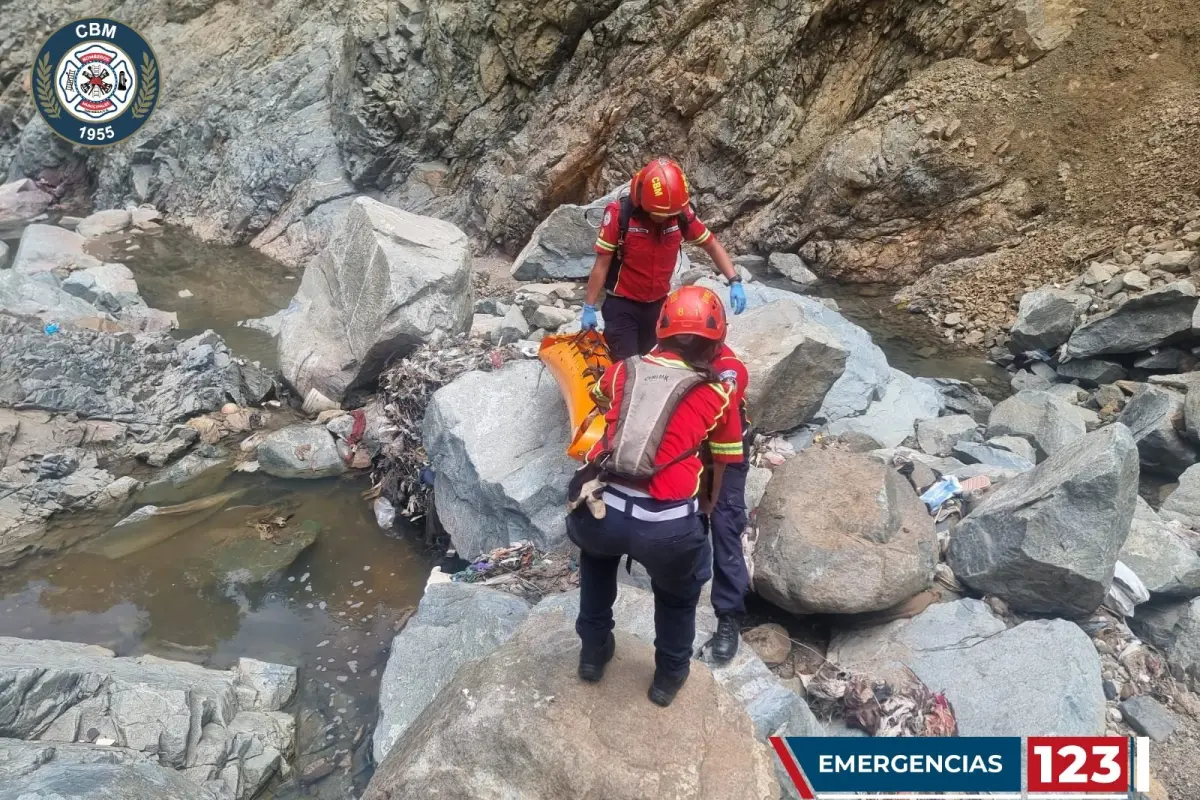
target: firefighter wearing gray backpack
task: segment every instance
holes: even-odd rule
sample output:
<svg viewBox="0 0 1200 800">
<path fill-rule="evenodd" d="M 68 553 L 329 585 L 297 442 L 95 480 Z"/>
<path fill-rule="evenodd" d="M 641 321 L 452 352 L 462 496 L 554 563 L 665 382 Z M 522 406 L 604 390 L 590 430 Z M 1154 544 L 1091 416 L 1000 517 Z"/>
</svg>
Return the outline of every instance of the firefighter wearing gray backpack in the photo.
<svg viewBox="0 0 1200 800">
<path fill-rule="evenodd" d="M 743 461 L 741 415 L 737 403 L 712 368 L 722 351 L 726 330 L 725 311 L 717 294 L 702 287 L 686 286 L 667 296 L 656 326 L 658 346 L 649 353 L 612 364 L 593 390 L 606 419 L 605 432 L 589 452 L 569 488 L 568 534 L 580 550 L 580 609 L 575 628 L 582 642 L 578 670 L 581 680 L 599 681 L 615 651 L 613 608 L 617 592 L 617 575 L 622 556 L 640 562 L 650 575 L 655 602 L 655 672 L 647 695 L 657 705 L 668 706 L 688 678 L 701 588 L 711 575 L 712 550 L 702 516 L 710 513 L 720 493 L 726 465 Z"/>
</svg>

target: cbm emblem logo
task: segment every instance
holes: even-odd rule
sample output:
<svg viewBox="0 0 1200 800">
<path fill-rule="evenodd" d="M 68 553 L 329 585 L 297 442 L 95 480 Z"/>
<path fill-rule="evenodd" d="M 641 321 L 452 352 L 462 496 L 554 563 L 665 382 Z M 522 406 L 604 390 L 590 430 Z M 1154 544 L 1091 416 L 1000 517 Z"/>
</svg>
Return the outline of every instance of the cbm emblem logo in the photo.
<svg viewBox="0 0 1200 800">
<path fill-rule="evenodd" d="M 152 49 L 138 33 L 122 23 L 103 18 L 89 18 L 70 23 L 53 34 L 39 51 L 32 70 L 31 86 L 38 111 L 56 134 L 73 143 L 92 147 L 107 146 L 128 138 L 148 121 L 159 100 L 159 78 L 158 63 Z"/>
</svg>

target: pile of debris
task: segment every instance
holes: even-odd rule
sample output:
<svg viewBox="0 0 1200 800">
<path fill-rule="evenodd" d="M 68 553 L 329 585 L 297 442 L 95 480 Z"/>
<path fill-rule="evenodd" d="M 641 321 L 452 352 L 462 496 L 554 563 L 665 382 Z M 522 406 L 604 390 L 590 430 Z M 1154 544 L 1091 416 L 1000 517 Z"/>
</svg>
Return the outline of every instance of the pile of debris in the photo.
<svg viewBox="0 0 1200 800">
<path fill-rule="evenodd" d="M 519 596 L 534 604 L 547 596 L 568 591 L 579 586 L 578 564 L 574 558 L 564 554 L 551 555 L 539 550 L 530 541 L 519 541 L 506 546 L 497 548 L 475 559 L 463 569 L 449 576 L 438 568 L 432 573 L 431 582 L 452 582 L 475 583 Z"/>
<path fill-rule="evenodd" d="M 493 347 L 479 340 L 460 336 L 449 340 L 422 346 L 384 372 L 380 377 L 379 394 L 385 413 L 398 432 L 383 448 L 374 465 L 371 478 L 400 514 L 413 520 L 420 519 L 428 509 L 433 477 L 428 471 L 428 460 L 422 444 L 421 426 L 427 405 L 436 391 L 468 371 L 494 371 L 510 360 L 525 358 L 521 352 L 513 346 Z"/>
<path fill-rule="evenodd" d="M 826 719 L 840 717 L 848 727 L 862 730 L 871 736 L 890 737 L 929 736 L 933 737 L 956 736 L 959 731 L 953 709 L 943 693 L 934 693 L 910 670 L 906 670 L 909 680 L 901 686 L 838 668 L 827 662 L 806 683 L 807 696 L 814 709 Z"/>
</svg>

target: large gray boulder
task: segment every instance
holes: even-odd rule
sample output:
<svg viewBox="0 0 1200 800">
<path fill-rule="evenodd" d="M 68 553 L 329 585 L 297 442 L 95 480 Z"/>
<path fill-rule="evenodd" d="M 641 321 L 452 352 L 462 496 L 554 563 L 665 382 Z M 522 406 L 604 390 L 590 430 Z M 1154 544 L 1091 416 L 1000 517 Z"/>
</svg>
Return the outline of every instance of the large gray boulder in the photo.
<svg viewBox="0 0 1200 800">
<path fill-rule="evenodd" d="M 51 279 L 45 279 L 12 269 L 0 270 L 0 312 L 25 317 L 35 317 L 45 322 L 67 323 L 93 319 L 106 321 L 117 327 L 114 318 L 81 298 L 65 292 Z"/>
<path fill-rule="evenodd" d="M 378 721 L 373 740 L 373 754 L 376 763 L 381 763 L 397 741 L 451 679 L 462 663 L 488 655 L 509 638 L 529 613 L 530 604 L 514 595 L 466 583 L 435 583 L 428 587 L 415 614 L 392 642 L 390 655 L 380 684 Z"/>
<path fill-rule="evenodd" d="M 1116 423 L 1067 445 L 1033 470 L 1016 477 L 999 488 L 961 522 L 951 536 L 948 561 L 958 579 L 978 592 L 998 595 L 1017 611 L 1086 617 L 1102 603 L 1111 583 L 1118 554 L 1128 534 L 1136 503 L 1139 472 L 1136 448 L 1128 429 Z"/>
<path fill-rule="evenodd" d="M 8 737 L 66 743 L 87 743 L 98 736 L 116 741 L 111 750 L 124 752 L 123 763 L 136 762 L 139 754 L 162 767 L 181 771 L 178 775 L 220 797 L 250 800 L 294 751 L 295 725 L 293 716 L 278 710 L 290 701 L 296 687 L 296 669 L 242 658 L 233 670 L 219 671 L 153 657 L 115 658 L 113 652 L 100 647 L 63 642 L 0 638 L 0 708 L 6 709 L 3 733 Z M 136 798 L 139 794 L 86 795 Z M 205 797 L 204 793 L 179 796 Z"/>
<path fill-rule="evenodd" d="M 514 261 L 510 273 L 516 280 L 553 280 L 586 278 L 589 274 L 596 257 L 593 247 L 606 205 L 618 198 L 623 186 L 584 206 L 566 204 L 558 206 L 535 228 L 528 242 Z"/>
<path fill-rule="evenodd" d="M 949 456 L 960 441 L 976 442 L 980 440 L 975 419 L 968 415 L 951 415 L 917 421 L 916 429 L 917 442 L 921 450 L 930 455 L 939 456 Z"/>
<path fill-rule="evenodd" d="M 748 713 L 761 741 L 772 735 L 821 735 L 821 726 L 800 696 L 780 683 L 750 646 L 742 646 L 733 660 L 723 664 L 715 664 L 707 660 L 716 680 L 736 697 Z M 616 628 L 652 645 L 655 637 L 655 602 L 652 592 L 629 585 L 620 585 L 613 610 Z M 575 590 L 546 598 L 534 607 L 532 614 L 534 618 L 552 614 L 573 622 L 578 615 L 580 591 Z M 696 652 L 701 652 L 716 630 L 717 620 L 710 605 L 703 602 L 697 610 L 696 633 L 693 645 Z"/>
<path fill-rule="evenodd" d="M 882 627 L 836 633 L 829 647 L 829 659 L 848 669 L 905 683 L 904 668 L 908 668 L 933 692 L 944 692 L 954 711 L 961 736 L 1102 735 L 1105 730 L 1105 699 L 1102 688 L 1100 659 L 1087 635 L 1077 625 L 1061 620 L 1027 622 L 1010 629 L 980 600 L 965 599 L 932 606 L 912 619 L 895 621 Z"/>
<path fill-rule="evenodd" d="M 770 270 L 783 276 L 803 287 L 807 287 L 818 282 L 819 278 L 808 267 L 799 255 L 792 253 L 777 252 L 769 254 L 768 263 Z"/>
<path fill-rule="evenodd" d="M 1085 294 L 1051 288 L 1043 288 L 1025 294 L 1021 297 L 1017 319 L 1011 330 L 1010 348 L 1017 353 L 1034 350 L 1052 351 L 1067 341 L 1092 299 Z"/>
<path fill-rule="evenodd" d="M 76 763 L 61 755 L 67 748 L 42 745 L 39 753 L 28 758 L 21 771 L 6 777 L 0 763 L 0 800 L 213 800 L 215 795 L 177 773 L 148 762 L 124 763 L 109 753 L 107 761 L 102 751 L 114 749 L 102 747 L 87 748 L 95 753 Z M 0 740 L 0 759 L 4 759 L 6 751 L 14 748 L 6 746 L 6 740 Z"/>
<path fill-rule="evenodd" d="M 52 196 L 38 188 L 34 182 L 26 177 L 0 185 L 0 227 L 14 226 L 32 219 L 44 213 L 53 200 Z"/>
<path fill-rule="evenodd" d="M 86 238 L 94 238 L 122 231 L 132 226 L 133 222 L 130 211 L 123 209 L 107 209 L 92 213 L 80 221 L 74 229 L 77 233 Z"/>
<path fill-rule="evenodd" d="M 1179 522 L 1189 529 L 1200 531 L 1200 465 L 1191 466 L 1180 476 L 1177 488 L 1169 494 L 1160 507 L 1160 514 L 1163 520 Z"/>
<path fill-rule="evenodd" d="M 1130 624 L 1135 633 L 1164 652 L 1174 671 L 1193 692 L 1200 691 L 1200 597 L 1188 601 L 1155 603 L 1140 606 Z"/>
<path fill-rule="evenodd" d="M 283 317 L 279 340 L 280 368 L 286 380 L 304 397 L 314 388 L 333 401 L 339 401 L 347 390 L 373 381 L 389 359 L 403 356 L 422 343 L 446 334 L 465 333 L 471 326 L 473 302 L 470 280 L 470 255 L 467 236 L 450 223 L 405 212 L 366 197 L 356 197 L 327 246 L 308 264 L 293 306 Z"/>
<path fill-rule="evenodd" d="M 1197 294 L 1195 286 L 1189 281 L 1179 281 L 1132 298 L 1111 311 L 1096 317 L 1074 331 L 1066 344 L 1065 355 L 1074 358 L 1088 358 L 1099 355 L 1138 352 L 1170 341 L 1191 331 L 1193 315 L 1197 307 Z"/>
<path fill-rule="evenodd" d="M 58 273 L 60 277 L 76 270 L 100 266 L 103 262 L 83 250 L 87 240 L 78 233 L 52 225 L 35 224 L 27 226 L 22 234 L 12 265 L 14 271 L 29 274 Z"/>
<path fill-rule="evenodd" d="M 1031 459 L 1003 448 L 969 441 L 959 441 L 952 449 L 953 455 L 968 464 L 978 464 L 1021 472 L 1025 472 L 1034 468 L 1035 462 Z"/>
<path fill-rule="evenodd" d="M 61 284 L 62 290 L 84 300 L 89 303 L 115 315 L 130 305 L 143 305 L 133 273 L 128 267 L 120 264 L 103 264 L 73 272 Z"/>
<path fill-rule="evenodd" d="M 1120 364 L 1100 359 L 1077 359 L 1060 364 L 1056 371 L 1058 377 L 1067 381 L 1077 381 L 1080 386 L 1095 388 L 1101 385 L 1115 382 L 1126 378 L 1126 371 Z"/>
<path fill-rule="evenodd" d="M 775 605 L 795 613 L 856 613 L 881 610 L 909 599 L 932 584 L 938 550 L 932 519 L 905 477 L 871 457 L 838 449 L 809 448 L 775 469 L 758 511 L 759 537 L 754 556 L 753 590 Z"/>
<path fill-rule="evenodd" d="M 261 469 L 267 474 L 282 478 L 323 478 L 339 475 L 347 471 L 347 464 L 339 453 L 334 435 L 321 425 L 295 425 L 272 432 L 263 439 L 258 448 L 258 461 Z"/>
<path fill-rule="evenodd" d="M 917 421 L 938 417 L 942 409 L 941 395 L 933 386 L 915 379 L 899 370 L 890 369 L 890 378 L 881 397 L 872 403 L 862 415 L 837 420 L 828 426 L 828 432 L 835 436 L 843 436 L 848 433 L 866 434 L 884 447 L 896 447 L 914 435 Z"/>
<path fill-rule="evenodd" d="M 1185 539 L 1183 526 L 1177 522 L 1166 522 L 1139 496 L 1136 509 L 1128 536 L 1118 558 L 1136 574 L 1154 597 L 1200 597 L 1200 553 Z"/>
<path fill-rule="evenodd" d="M 1198 461 L 1195 449 L 1181 434 L 1184 427 L 1184 396 L 1168 389 L 1154 386 L 1145 386 L 1129 399 L 1118 420 L 1130 429 L 1138 446 L 1143 470 L 1176 477 Z"/>
<path fill-rule="evenodd" d="M 749 380 L 746 392 L 749 414 L 756 426 L 765 431 L 782 431 L 795 428 L 810 420 L 820 408 L 829 391 L 845 371 L 848 353 L 824 326 L 806 319 L 799 307 L 782 300 L 731 317 L 727 343 L 746 364 Z"/>
<path fill-rule="evenodd" d="M 1047 392 L 1027 390 L 1019 392 L 996 405 L 989 419 L 987 431 L 988 437 L 1005 436 L 1019 436 L 1026 439 L 1035 447 L 1039 460 L 1054 454 L 1086 434 L 1085 424 L 1067 403 Z"/>
<path fill-rule="evenodd" d="M 957 415 L 964 414 L 969 415 L 978 422 L 986 424 L 994 406 L 993 402 L 969 382 L 948 378 L 917 378 L 918 382 L 933 387 L 940 397 L 945 411 Z"/>
<path fill-rule="evenodd" d="M 652 646 L 621 630 L 616 633 L 616 654 L 600 684 L 582 684 L 576 675 L 578 640 L 570 620 L 552 613 L 529 621 L 492 655 L 465 663 L 395 745 L 369 784 L 363 800 L 399 800 L 405 798 L 519 797 L 523 800 L 558 800 L 565 797 L 603 797 L 613 800 L 670 797 L 680 800 L 771 799 L 779 796 L 768 749 L 755 739 L 753 727 L 741 706 L 703 664 L 694 664 L 687 684 L 667 710 L 654 706 L 644 695 L 654 670 Z"/>
<path fill-rule="evenodd" d="M 565 453 L 571 435 L 567 413 L 556 383 L 539 361 L 511 362 L 497 372 L 468 372 L 437 391 L 428 405 L 422 428 L 423 441 L 436 475 L 434 492 L 438 516 L 461 555 L 468 558 L 514 541 L 530 539 L 546 550 L 565 541 L 566 486 L 577 465 Z"/>
<path fill-rule="evenodd" d="M 861 414 L 876 400 L 881 397 L 892 379 L 893 374 L 881 349 L 874 344 L 869 333 L 814 298 L 756 283 L 746 284 L 747 310 L 784 300 L 799 307 L 806 319 L 824 326 L 841 342 L 842 348 L 848 352 L 845 371 L 829 391 L 814 418 L 817 422 L 830 422 Z M 729 288 L 721 281 L 707 277 L 696 282 L 716 292 L 729 308 Z"/>
</svg>

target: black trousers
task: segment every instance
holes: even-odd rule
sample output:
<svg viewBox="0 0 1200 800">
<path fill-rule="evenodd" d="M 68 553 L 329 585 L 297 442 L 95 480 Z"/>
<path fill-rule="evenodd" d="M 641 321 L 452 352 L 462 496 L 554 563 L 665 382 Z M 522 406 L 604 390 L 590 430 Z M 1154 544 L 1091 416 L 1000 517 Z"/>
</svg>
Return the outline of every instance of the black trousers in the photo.
<svg viewBox="0 0 1200 800">
<path fill-rule="evenodd" d="M 601 647 L 614 627 L 612 608 L 617 594 L 617 576 L 622 556 L 630 556 L 644 566 L 651 577 L 655 604 L 655 669 L 665 675 L 676 676 L 687 672 L 693 653 L 696 610 L 703 585 L 710 577 L 711 547 L 699 515 L 661 522 L 645 522 L 609 507 L 604 520 L 595 520 L 584 506 L 568 516 L 568 535 L 580 549 L 580 609 L 575 629 L 585 645 Z M 672 505 L 639 498 L 639 503 L 652 511 Z"/>
<path fill-rule="evenodd" d="M 711 595 L 712 605 L 717 616 L 731 615 L 740 616 L 745 613 L 744 599 L 749 587 L 749 575 L 743 553 L 741 537 L 747 523 L 745 488 L 749 465 L 744 461 L 738 464 L 730 464 L 725 469 L 719 495 L 708 521 L 712 539 L 713 557 L 713 581 Z"/>
<path fill-rule="evenodd" d="M 646 303 L 639 302 L 609 294 L 604 301 L 602 309 L 605 324 L 604 337 L 615 362 L 637 355 L 646 355 L 657 343 L 656 327 L 664 300 Z"/>
</svg>

